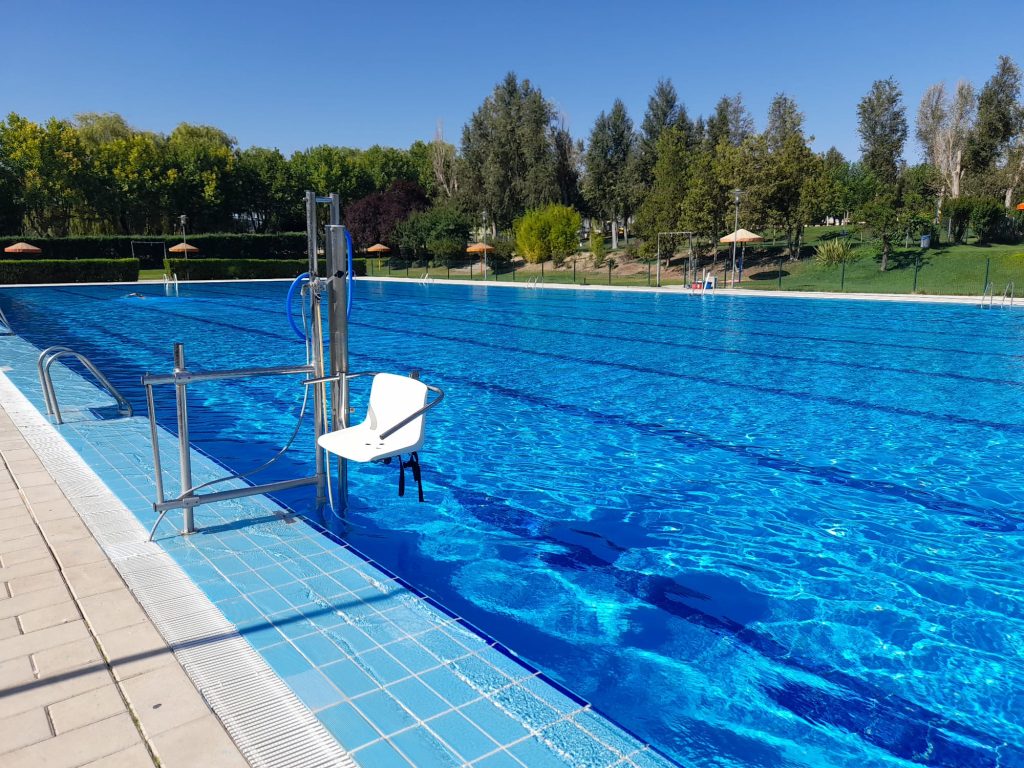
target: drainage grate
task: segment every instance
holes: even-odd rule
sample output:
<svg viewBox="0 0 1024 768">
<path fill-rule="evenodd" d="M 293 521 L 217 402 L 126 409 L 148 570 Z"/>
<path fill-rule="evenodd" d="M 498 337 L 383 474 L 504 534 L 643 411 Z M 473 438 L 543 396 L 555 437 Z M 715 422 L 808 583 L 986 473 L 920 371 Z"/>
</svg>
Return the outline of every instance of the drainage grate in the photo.
<svg viewBox="0 0 1024 768">
<path fill-rule="evenodd" d="M 52 475 L 174 652 L 176 657 L 225 727 L 247 760 L 256 768 L 315 768 L 331 766 L 357 768 L 356 763 L 233 627 L 172 559 L 156 545 L 146 541 L 147 531 L 5 375 L 0 375 L 0 403 Z"/>
</svg>

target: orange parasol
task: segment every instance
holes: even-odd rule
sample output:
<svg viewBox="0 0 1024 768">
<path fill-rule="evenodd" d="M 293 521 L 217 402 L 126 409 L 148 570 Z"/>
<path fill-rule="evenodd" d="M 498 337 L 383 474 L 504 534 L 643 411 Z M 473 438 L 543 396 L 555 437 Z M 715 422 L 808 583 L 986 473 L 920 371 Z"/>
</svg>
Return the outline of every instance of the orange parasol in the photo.
<svg viewBox="0 0 1024 768">
<path fill-rule="evenodd" d="M 43 253 L 40 248 L 24 242 L 18 242 L 4 248 L 4 253 L 23 254 L 28 254 L 37 255 Z"/>
</svg>

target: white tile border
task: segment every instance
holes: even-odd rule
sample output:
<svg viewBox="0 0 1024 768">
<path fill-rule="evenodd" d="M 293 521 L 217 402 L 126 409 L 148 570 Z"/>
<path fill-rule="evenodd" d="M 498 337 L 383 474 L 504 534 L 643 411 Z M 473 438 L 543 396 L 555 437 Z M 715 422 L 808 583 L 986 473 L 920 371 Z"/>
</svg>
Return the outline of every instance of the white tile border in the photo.
<svg viewBox="0 0 1024 768">
<path fill-rule="evenodd" d="M 95 537 L 201 694 L 215 712 L 246 759 L 256 768 L 310 768 L 331 766 L 357 768 L 356 763 L 305 705 L 300 701 L 173 560 L 158 544 L 146 541 L 148 533 L 131 512 L 7 377 L 0 371 L 0 403 Z"/>
</svg>

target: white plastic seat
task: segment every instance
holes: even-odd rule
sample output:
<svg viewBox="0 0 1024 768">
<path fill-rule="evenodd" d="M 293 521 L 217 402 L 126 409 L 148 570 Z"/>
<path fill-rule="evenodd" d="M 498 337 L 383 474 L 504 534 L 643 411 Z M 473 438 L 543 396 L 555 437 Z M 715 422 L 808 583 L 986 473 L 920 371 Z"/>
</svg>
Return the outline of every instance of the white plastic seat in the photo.
<svg viewBox="0 0 1024 768">
<path fill-rule="evenodd" d="M 425 406 L 427 398 L 428 388 L 424 383 L 410 377 L 387 373 L 378 373 L 373 378 L 366 418 L 359 424 L 322 435 L 317 442 L 320 446 L 331 453 L 356 462 L 370 462 L 417 451 L 422 447 L 424 439 L 424 415 L 422 414 L 382 440 L 382 434 Z"/>
</svg>

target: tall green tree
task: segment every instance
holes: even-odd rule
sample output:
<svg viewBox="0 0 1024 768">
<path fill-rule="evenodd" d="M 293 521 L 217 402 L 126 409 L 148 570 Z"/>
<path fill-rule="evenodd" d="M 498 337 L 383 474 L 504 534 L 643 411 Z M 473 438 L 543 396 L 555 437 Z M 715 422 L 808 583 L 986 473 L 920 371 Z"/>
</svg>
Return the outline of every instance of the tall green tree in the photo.
<svg viewBox="0 0 1024 768">
<path fill-rule="evenodd" d="M 173 130 L 167 141 L 170 215 L 186 214 L 193 229 L 199 231 L 224 231 L 231 228 L 231 175 L 236 163 L 235 140 L 215 127 L 182 123 Z"/>
<path fill-rule="evenodd" d="M 311 189 L 321 193 L 338 192 L 343 207 L 352 201 L 365 196 L 373 191 L 373 181 L 366 168 L 359 160 L 359 151 L 354 149 L 327 145 L 321 145 L 293 153 L 289 161 L 293 180 L 299 190 Z"/>
<path fill-rule="evenodd" d="M 1000 56 L 996 71 L 978 94 L 977 117 L 967 142 L 965 163 L 969 172 L 975 175 L 990 173 L 1013 138 L 1020 132 L 1022 117 L 1019 101 L 1021 86 L 1021 71 L 1009 56 Z"/>
<path fill-rule="evenodd" d="M 236 215 L 248 220 L 250 229 L 260 233 L 279 231 L 289 225 L 296 227 L 301 226 L 296 215 L 300 197 L 292 178 L 288 162 L 279 150 L 259 147 L 252 147 L 238 152 L 234 175 L 234 192 L 233 209 Z"/>
<path fill-rule="evenodd" d="M 555 172 L 556 158 L 553 142 L 554 108 L 528 80 L 519 80 L 511 71 L 471 117 L 463 131 L 462 152 L 464 175 L 462 192 L 480 206 L 492 232 L 510 227 L 514 219 L 528 208 L 536 207 L 558 199 L 559 193 Z"/>
<path fill-rule="evenodd" d="M 682 203 L 688 189 L 694 153 L 698 150 L 700 143 L 692 124 L 687 120 L 680 120 L 661 132 L 657 144 L 652 183 L 637 213 L 636 227 L 641 234 L 648 238 L 656 237 L 657 233 L 677 230 L 681 228 Z"/>
<path fill-rule="evenodd" d="M 731 97 L 723 96 L 716 105 L 715 111 L 707 121 L 707 133 L 712 145 L 716 146 L 723 141 L 737 147 L 741 145 L 745 139 L 752 135 L 755 131 L 753 119 L 743 102 L 742 95 L 738 93 Z"/>
<path fill-rule="evenodd" d="M 81 210 L 85 202 L 84 192 L 87 163 L 86 152 L 74 127 L 70 122 L 52 118 L 43 126 L 12 113 L 3 126 L 0 138 L 9 171 L 21 180 L 20 197 L 24 213 L 24 229 L 26 233 L 44 236 L 66 236 L 71 234 L 76 212 Z"/>
<path fill-rule="evenodd" d="M 901 191 L 898 184 L 904 146 L 908 129 L 900 88 L 893 79 L 874 81 L 871 89 L 858 104 L 858 130 L 861 137 L 862 162 L 871 175 L 874 183 L 872 197 L 862 208 L 862 214 L 881 239 L 882 245 L 881 270 L 885 272 L 892 249 L 893 234 L 898 232 L 902 210 Z"/>
<path fill-rule="evenodd" d="M 618 248 L 618 226 L 631 214 L 636 196 L 636 186 L 631 171 L 635 168 L 632 164 L 636 138 L 633 129 L 633 124 L 621 99 L 616 99 L 610 112 L 602 112 L 598 117 L 591 132 L 585 156 L 586 172 L 584 183 L 584 191 L 594 208 L 602 212 L 604 217 L 612 221 L 612 249 Z"/>
<path fill-rule="evenodd" d="M 641 123 L 637 141 L 637 182 L 647 187 L 654 182 L 654 169 L 658 156 L 658 142 L 664 131 L 673 127 L 679 120 L 689 124 L 689 119 L 683 106 L 679 102 L 676 90 L 671 80 L 659 80 L 648 101 L 647 110 Z"/>
</svg>

